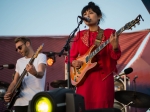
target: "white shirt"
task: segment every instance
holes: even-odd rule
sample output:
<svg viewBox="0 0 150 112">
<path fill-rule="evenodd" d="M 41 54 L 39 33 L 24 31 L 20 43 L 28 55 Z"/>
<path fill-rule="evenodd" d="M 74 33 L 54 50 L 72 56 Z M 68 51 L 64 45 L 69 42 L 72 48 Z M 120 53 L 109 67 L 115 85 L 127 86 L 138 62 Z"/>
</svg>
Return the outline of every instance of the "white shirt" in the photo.
<svg viewBox="0 0 150 112">
<path fill-rule="evenodd" d="M 30 100 L 32 100 L 33 96 L 37 93 L 43 91 L 44 91 L 45 84 L 46 74 L 46 69 L 44 75 L 42 78 L 42 79 L 37 78 L 28 72 L 26 73 L 29 75 L 25 75 L 25 76 L 22 82 L 21 91 L 19 95 L 19 99 L 18 97 L 15 103 L 14 106 L 26 106 L 28 105 Z M 27 58 L 27 60 L 24 56 L 23 58 L 18 59 L 16 65 L 16 72 L 18 72 L 20 76 L 21 76 L 21 75 L 26 67 L 26 66 L 29 62 L 31 59 L 32 58 Z M 40 53 L 39 55 L 38 53 L 37 59 L 36 57 L 33 63 L 33 66 L 34 64 L 36 70 L 38 69 L 38 65 L 41 63 L 46 64 L 47 59 L 45 54 Z"/>
</svg>

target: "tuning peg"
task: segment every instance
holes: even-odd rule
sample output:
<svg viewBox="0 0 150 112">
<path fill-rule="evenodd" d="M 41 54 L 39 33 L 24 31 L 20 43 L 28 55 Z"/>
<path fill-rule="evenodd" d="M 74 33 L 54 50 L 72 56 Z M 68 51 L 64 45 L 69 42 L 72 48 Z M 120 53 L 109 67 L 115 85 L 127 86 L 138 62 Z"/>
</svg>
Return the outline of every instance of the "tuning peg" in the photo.
<svg viewBox="0 0 150 112">
<path fill-rule="evenodd" d="M 140 14 L 140 17 L 138 17 L 142 19 L 143 22 L 144 20 Z"/>
<path fill-rule="evenodd" d="M 140 22 L 136 23 L 139 25 L 140 25 Z"/>
</svg>

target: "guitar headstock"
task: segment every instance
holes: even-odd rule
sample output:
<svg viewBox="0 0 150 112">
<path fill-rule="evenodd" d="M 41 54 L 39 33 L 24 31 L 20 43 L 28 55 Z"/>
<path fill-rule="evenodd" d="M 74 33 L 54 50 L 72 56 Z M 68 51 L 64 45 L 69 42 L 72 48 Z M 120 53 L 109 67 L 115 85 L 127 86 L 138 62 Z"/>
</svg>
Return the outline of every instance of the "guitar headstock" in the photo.
<svg viewBox="0 0 150 112">
<path fill-rule="evenodd" d="M 134 28 L 137 23 L 139 26 L 141 18 L 143 21 L 144 21 L 141 15 L 138 15 L 135 19 L 130 22 L 129 21 L 126 25 L 125 23 L 125 26 L 121 28 L 121 29 L 117 31 L 117 35 L 120 35 L 123 31 L 131 29 L 131 31 L 133 26 L 134 26 Z"/>
<path fill-rule="evenodd" d="M 131 29 L 131 31 L 133 26 L 134 28 L 137 23 L 139 26 L 141 18 L 143 21 L 144 21 L 141 15 L 138 15 L 135 19 L 130 22 L 126 24 L 124 28 L 127 30 Z"/>
<path fill-rule="evenodd" d="M 44 42 L 37 50 L 34 55 L 33 58 L 36 58 L 42 49 L 44 45 Z"/>
</svg>

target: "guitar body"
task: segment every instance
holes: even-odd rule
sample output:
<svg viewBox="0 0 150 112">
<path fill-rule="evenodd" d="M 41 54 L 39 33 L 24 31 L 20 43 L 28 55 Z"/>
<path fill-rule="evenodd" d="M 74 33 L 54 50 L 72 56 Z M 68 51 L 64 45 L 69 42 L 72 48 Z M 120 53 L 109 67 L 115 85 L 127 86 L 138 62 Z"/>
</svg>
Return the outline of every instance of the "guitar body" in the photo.
<svg viewBox="0 0 150 112">
<path fill-rule="evenodd" d="M 83 62 L 83 64 L 80 69 L 76 69 L 76 68 L 71 66 L 70 71 L 70 76 L 72 85 L 77 86 L 82 84 L 86 78 L 87 77 L 86 74 L 90 69 L 94 68 L 97 64 L 97 62 L 92 63 L 92 59 L 88 61 L 86 61 L 86 57 L 95 49 L 95 45 L 91 46 L 87 52 L 83 55 L 78 57 L 76 60 L 79 60 Z"/>
<path fill-rule="evenodd" d="M 20 87 L 21 89 L 21 84 L 12 94 L 12 95 L 11 99 L 9 103 L 7 103 L 6 108 L 8 110 L 10 110 L 12 108 L 16 101 L 19 96 L 20 92 L 21 92 Z"/>
</svg>

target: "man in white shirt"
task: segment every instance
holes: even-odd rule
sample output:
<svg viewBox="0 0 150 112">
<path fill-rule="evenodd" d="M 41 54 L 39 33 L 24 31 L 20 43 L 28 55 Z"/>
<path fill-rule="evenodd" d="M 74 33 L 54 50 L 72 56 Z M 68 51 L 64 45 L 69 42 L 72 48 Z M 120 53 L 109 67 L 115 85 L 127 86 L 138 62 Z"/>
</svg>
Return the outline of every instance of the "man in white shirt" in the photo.
<svg viewBox="0 0 150 112">
<path fill-rule="evenodd" d="M 31 45 L 31 42 L 29 38 L 21 37 L 17 38 L 15 40 L 16 51 L 22 55 L 23 57 L 17 60 L 16 67 L 15 72 L 16 70 L 15 76 L 14 74 L 14 79 L 11 83 L 4 97 L 5 102 L 10 102 L 10 98 L 11 99 L 14 86 L 15 86 L 24 70 L 25 68 L 27 72 L 27 73 L 24 77 L 22 81 L 21 88 L 21 92 L 20 90 L 19 97 L 15 102 L 14 106 L 15 108 L 15 112 L 27 112 L 28 108 L 29 101 L 32 99 L 35 94 L 41 91 L 44 91 L 45 82 L 46 74 L 46 61 L 47 59 L 45 54 L 39 53 L 37 57 L 33 62 L 33 64 L 29 64 L 29 62 L 34 54 L 35 53 Z"/>
</svg>

